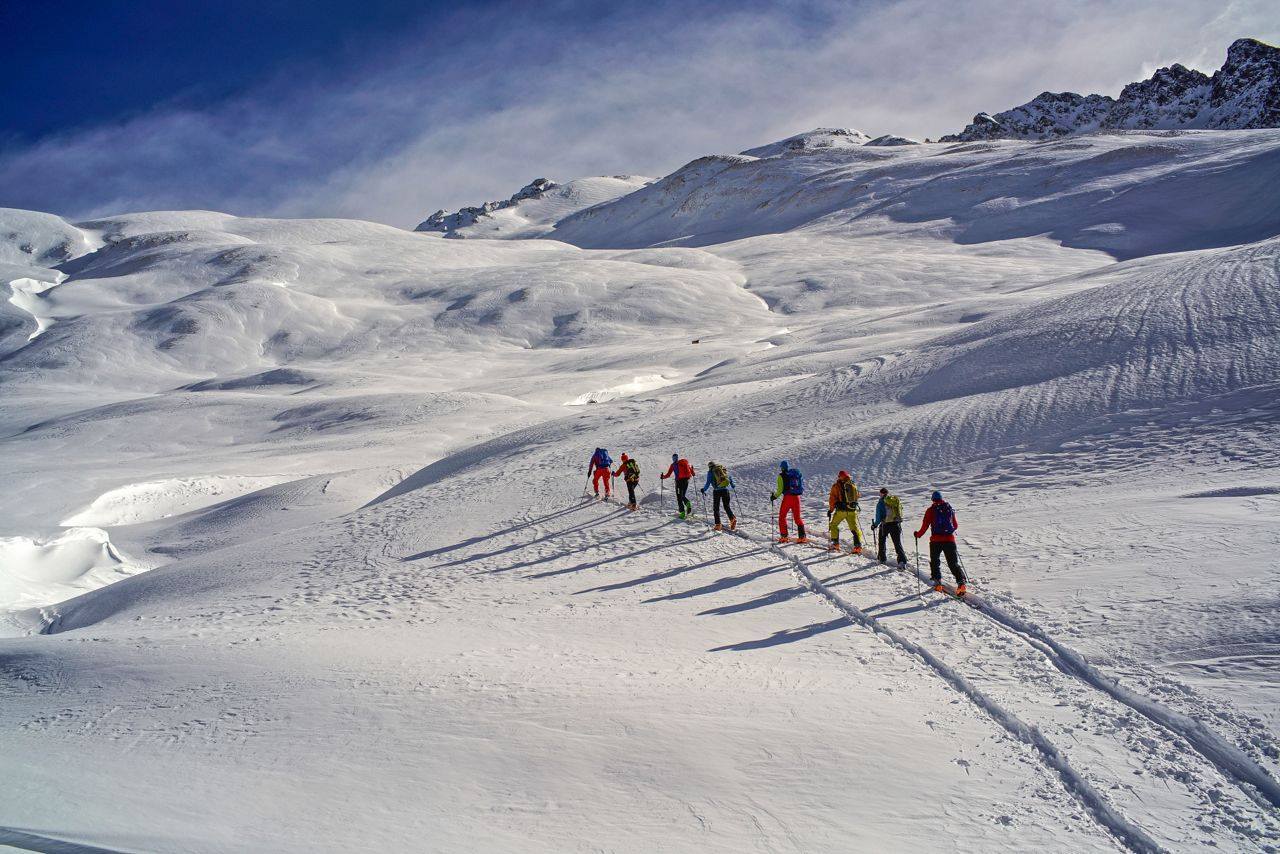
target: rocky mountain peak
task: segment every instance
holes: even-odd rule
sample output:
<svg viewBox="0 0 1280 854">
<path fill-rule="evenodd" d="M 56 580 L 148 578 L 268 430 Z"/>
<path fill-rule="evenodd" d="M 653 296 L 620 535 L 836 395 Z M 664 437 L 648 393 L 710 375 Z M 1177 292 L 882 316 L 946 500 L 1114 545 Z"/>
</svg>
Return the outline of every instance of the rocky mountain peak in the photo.
<svg viewBox="0 0 1280 854">
<path fill-rule="evenodd" d="M 1201 128 L 1242 129 L 1280 126 L 1280 49 L 1247 37 L 1236 41 L 1228 48 L 1226 62 L 1212 77 L 1179 64 L 1158 69 L 1149 79 L 1125 85 L 1118 97 L 1044 92 L 1026 104 L 995 114 L 979 113 L 961 133 L 941 137 L 944 142 L 1007 138 L 1022 139 L 1051 139 L 1074 133 L 1104 130 Z"/>
</svg>

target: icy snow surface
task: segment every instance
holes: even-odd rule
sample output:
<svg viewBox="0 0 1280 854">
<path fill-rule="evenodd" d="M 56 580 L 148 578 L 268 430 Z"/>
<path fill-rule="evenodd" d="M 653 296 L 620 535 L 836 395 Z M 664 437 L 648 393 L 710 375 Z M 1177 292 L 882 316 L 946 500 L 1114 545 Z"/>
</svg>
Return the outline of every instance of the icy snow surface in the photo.
<svg viewBox="0 0 1280 854">
<path fill-rule="evenodd" d="M 0 210 L 0 272 L 19 301 L 0 300 L 0 425 L 6 474 L 0 516 L 0 844 L 36 850 L 827 851 L 1276 851 L 1280 840 L 1280 242 L 1280 130 L 1085 135 L 1053 142 L 808 146 L 702 158 L 658 181 L 583 209 L 502 209 L 533 223 L 458 240 L 355 221 L 246 219 L 210 212 L 153 212 L 72 224 L 44 214 Z M 955 504 L 972 598 L 923 591 L 909 532 L 907 570 L 845 554 L 772 543 L 769 494 L 780 458 L 806 472 L 809 537 L 823 544 L 825 490 L 842 467 L 860 483 L 865 531 L 880 483 L 899 491 L 913 528 L 935 487 Z M 673 454 L 727 463 L 736 481 L 737 532 L 713 532 L 700 493 L 693 520 L 678 521 L 662 473 Z M 587 457 L 599 445 L 640 460 L 639 512 L 584 497 Z"/>
</svg>

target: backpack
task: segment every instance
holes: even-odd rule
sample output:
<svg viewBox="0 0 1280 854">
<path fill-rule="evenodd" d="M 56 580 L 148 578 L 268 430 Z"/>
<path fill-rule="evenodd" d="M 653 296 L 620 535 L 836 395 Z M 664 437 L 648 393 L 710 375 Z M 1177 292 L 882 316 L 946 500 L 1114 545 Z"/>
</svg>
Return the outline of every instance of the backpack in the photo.
<svg viewBox="0 0 1280 854">
<path fill-rule="evenodd" d="M 640 467 L 635 459 L 630 459 L 623 465 L 625 481 L 635 483 L 639 481 L 640 473 Z"/>
<path fill-rule="evenodd" d="M 691 479 L 694 474 L 693 468 L 686 459 L 680 459 L 677 464 L 676 475 L 678 479 Z"/>
<path fill-rule="evenodd" d="M 606 468 L 612 468 L 612 460 L 606 449 L 600 449 L 598 463 L 599 467 Z"/>
<path fill-rule="evenodd" d="M 901 521 L 902 517 L 900 500 L 897 496 L 889 495 L 884 498 L 885 510 L 885 516 L 883 521 L 888 523 Z"/>
<path fill-rule="evenodd" d="M 713 484 L 718 489 L 724 489 L 730 487 L 730 479 L 727 471 L 723 465 L 715 464 L 710 467 Z"/>
<path fill-rule="evenodd" d="M 933 517 L 931 533 L 938 536 L 946 536 L 953 535 L 956 530 L 955 514 L 952 508 L 947 502 L 942 502 L 933 506 Z"/>
<path fill-rule="evenodd" d="M 784 490 L 785 494 L 794 495 L 803 495 L 803 475 L 798 469 L 788 469 L 785 474 L 784 479 Z"/>
<path fill-rule="evenodd" d="M 852 482 L 847 480 L 839 482 L 841 487 L 840 497 L 837 503 L 841 505 L 841 509 L 850 510 L 854 510 L 858 509 L 857 489 Z"/>
</svg>

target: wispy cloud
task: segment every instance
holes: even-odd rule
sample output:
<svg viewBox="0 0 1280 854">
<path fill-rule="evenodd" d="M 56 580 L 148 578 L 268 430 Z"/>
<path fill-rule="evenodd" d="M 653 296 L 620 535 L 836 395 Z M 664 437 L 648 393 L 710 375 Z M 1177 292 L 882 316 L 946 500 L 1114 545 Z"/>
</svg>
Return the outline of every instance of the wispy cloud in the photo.
<svg viewBox="0 0 1280 854">
<path fill-rule="evenodd" d="M 1239 35 L 1280 38 L 1280 25 L 1265 0 L 1207 4 L 1194 0 L 1087 0 L 1077 3 L 944 2 L 940 0 L 846 3 L 811 2 L 618 6 L 603 17 L 588 3 L 519 4 L 424 21 L 420 30 L 393 37 L 361 63 L 299 78 L 284 74 L 206 111 L 159 108 L 142 116 L 0 152 L 0 204 L 49 210 L 75 217 L 153 208 L 210 208 L 245 214 L 351 216 L 411 225 L 431 210 L 501 197 L 535 176 L 633 173 L 658 175 L 704 153 L 734 151 L 820 125 L 855 126 L 868 132 L 931 136 L 960 128 L 977 111 L 1012 107 L 1045 89 L 1108 92 L 1175 60 L 1210 70 L 1220 64 L 1227 44 Z"/>
</svg>

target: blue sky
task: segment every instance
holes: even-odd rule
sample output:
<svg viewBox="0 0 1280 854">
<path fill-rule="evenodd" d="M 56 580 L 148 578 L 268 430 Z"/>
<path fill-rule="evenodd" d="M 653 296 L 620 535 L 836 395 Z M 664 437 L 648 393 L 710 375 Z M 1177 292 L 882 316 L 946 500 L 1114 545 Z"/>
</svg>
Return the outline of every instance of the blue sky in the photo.
<svg viewBox="0 0 1280 854">
<path fill-rule="evenodd" d="M 531 178 L 628 173 L 658 176 L 705 153 L 737 151 L 819 125 L 925 137 L 960 128 L 976 111 L 1005 109 L 1048 89 L 1115 93 L 1124 84 L 1174 61 L 1213 71 L 1236 36 L 1280 39 L 1274 0 L 1077 0 L 1073 3 L 921 0 L 726 0 L 629 2 L 456 2 L 368 0 L 237 0 L 166 2 L 9 0 L 0 4 L 0 45 L 7 62 L 0 97 L 0 205 L 52 211 L 73 218 L 157 208 L 207 208 L 248 215 L 359 217 L 410 226 L 438 207 L 450 208 L 508 195 Z"/>
</svg>

